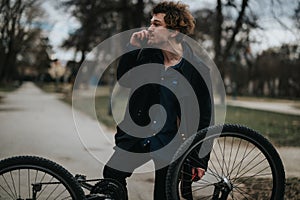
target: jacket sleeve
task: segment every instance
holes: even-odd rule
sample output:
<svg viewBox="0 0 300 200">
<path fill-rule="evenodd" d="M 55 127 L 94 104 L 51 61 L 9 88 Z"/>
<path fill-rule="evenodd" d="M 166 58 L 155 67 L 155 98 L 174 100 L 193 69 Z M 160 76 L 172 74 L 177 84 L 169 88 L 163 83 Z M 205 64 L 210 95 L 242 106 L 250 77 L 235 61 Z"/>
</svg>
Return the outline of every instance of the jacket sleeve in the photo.
<svg viewBox="0 0 300 200">
<path fill-rule="evenodd" d="M 198 127 L 198 131 L 207 127 L 213 124 L 214 124 L 214 115 L 213 117 L 214 109 L 213 102 L 212 87 L 209 70 L 205 70 L 200 74 L 199 72 L 193 73 L 192 77 L 193 87 L 194 90 L 197 97 L 200 113 L 200 115 Z"/>
<path fill-rule="evenodd" d="M 193 73 L 192 77 L 193 87 L 194 90 L 197 97 L 198 102 L 199 106 L 200 114 L 198 129 L 198 131 L 199 131 L 210 126 L 214 124 L 214 106 L 212 90 L 212 85 L 210 75 L 210 71 L 204 65 L 201 72 L 201 74 L 198 72 Z M 201 159 L 197 158 L 199 155 L 199 152 L 201 148 L 201 146 L 199 146 L 190 156 L 197 159 L 192 159 L 192 165 L 196 167 L 200 167 L 206 170 L 207 170 L 208 162 L 210 158 L 210 153 L 209 153 Z M 202 136 L 205 137 L 205 135 Z"/>
</svg>

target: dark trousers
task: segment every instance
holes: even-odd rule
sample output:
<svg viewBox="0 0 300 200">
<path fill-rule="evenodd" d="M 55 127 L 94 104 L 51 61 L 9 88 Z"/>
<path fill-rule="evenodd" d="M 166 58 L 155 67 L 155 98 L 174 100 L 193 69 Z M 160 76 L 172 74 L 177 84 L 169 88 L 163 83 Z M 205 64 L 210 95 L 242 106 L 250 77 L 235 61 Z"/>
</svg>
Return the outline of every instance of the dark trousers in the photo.
<svg viewBox="0 0 300 200">
<path fill-rule="evenodd" d="M 122 184 L 127 194 L 127 187 L 126 178 L 130 177 L 135 169 L 139 167 L 147 162 L 152 159 L 151 156 L 146 156 L 139 160 L 136 160 L 133 162 L 128 163 L 128 161 L 120 151 L 115 151 L 114 153 L 104 168 L 103 173 L 104 178 L 111 178 L 116 180 Z M 166 198 L 166 194 L 165 190 L 166 184 L 166 178 L 168 167 L 167 165 L 166 167 L 159 169 L 158 168 L 155 172 L 154 197 L 154 200 L 165 200 Z M 116 166 L 117 164 L 122 165 L 123 163 L 130 164 L 129 169 L 130 170 L 122 171 L 118 170 L 111 167 L 112 166 Z M 156 162 L 154 158 L 154 160 L 153 159 L 155 165 Z"/>
</svg>

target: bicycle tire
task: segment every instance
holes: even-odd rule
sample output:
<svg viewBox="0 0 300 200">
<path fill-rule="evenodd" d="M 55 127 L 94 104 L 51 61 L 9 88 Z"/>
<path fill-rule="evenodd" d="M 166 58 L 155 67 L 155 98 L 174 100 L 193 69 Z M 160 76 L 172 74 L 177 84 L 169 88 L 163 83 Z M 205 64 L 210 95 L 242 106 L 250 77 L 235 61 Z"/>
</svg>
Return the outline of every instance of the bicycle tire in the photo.
<svg viewBox="0 0 300 200">
<path fill-rule="evenodd" d="M 194 138 L 189 138 L 178 150 L 174 158 L 179 158 L 169 166 L 167 176 L 166 185 L 167 199 L 177 200 L 180 199 L 270 199 L 284 199 L 285 183 L 285 174 L 283 165 L 279 155 L 271 143 L 259 133 L 246 127 L 239 125 L 226 124 L 217 126 L 210 127 L 197 133 Z M 184 166 L 188 165 L 197 150 L 203 145 L 205 141 L 212 144 L 210 153 L 210 157 L 206 173 L 200 180 L 194 182 L 190 179 L 191 175 L 185 181 L 186 174 Z M 188 191 L 190 194 L 183 194 Z M 222 153 L 223 151 L 223 156 L 219 157 Z"/>
<path fill-rule="evenodd" d="M 18 156 L 5 159 L 0 162 L 0 199 L 29 199 L 33 200 L 38 199 L 67 199 L 80 200 L 85 199 L 84 193 L 80 185 L 70 173 L 66 169 L 54 162 L 44 158 L 33 156 Z"/>
</svg>

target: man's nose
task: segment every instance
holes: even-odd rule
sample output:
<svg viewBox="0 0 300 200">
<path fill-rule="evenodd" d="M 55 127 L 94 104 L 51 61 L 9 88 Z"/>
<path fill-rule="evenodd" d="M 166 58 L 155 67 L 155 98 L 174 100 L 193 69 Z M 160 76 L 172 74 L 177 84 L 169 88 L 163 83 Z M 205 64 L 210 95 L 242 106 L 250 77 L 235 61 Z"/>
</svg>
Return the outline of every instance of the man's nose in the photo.
<svg viewBox="0 0 300 200">
<path fill-rule="evenodd" d="M 150 25 L 147 30 L 150 32 L 153 32 L 153 25 Z"/>
</svg>

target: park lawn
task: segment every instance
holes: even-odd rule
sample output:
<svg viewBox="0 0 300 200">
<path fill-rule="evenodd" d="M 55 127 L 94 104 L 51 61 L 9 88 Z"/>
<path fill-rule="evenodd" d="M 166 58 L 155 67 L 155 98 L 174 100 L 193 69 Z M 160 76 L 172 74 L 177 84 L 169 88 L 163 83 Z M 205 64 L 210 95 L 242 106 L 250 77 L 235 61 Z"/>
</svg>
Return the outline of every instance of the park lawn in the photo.
<svg viewBox="0 0 300 200">
<path fill-rule="evenodd" d="M 0 84 L 0 92 L 11 92 L 15 90 L 20 86 L 15 84 L 10 83 L 12 84 L 7 84 L 3 85 L 5 84 Z"/>
<path fill-rule="evenodd" d="M 300 116 L 290 115 L 286 114 L 282 114 L 266 111 L 262 111 L 250 109 L 231 106 L 227 106 L 226 111 L 226 116 L 225 123 L 239 124 L 244 125 L 255 130 L 259 132 L 270 140 L 274 144 L 277 146 L 295 146 L 300 147 L 300 143 L 297 141 L 300 141 Z M 76 104 L 76 109 L 77 109 L 93 117 L 92 113 L 96 111 L 97 119 L 111 129 L 115 129 L 116 124 L 112 116 L 108 114 L 109 103 L 109 99 L 107 91 L 100 95 L 96 95 L 95 102 L 95 109 L 94 109 L 87 105 L 91 102 L 86 98 L 81 98 L 79 103 Z M 72 106 L 72 97 L 67 95 L 63 100 Z M 49 88 L 42 88 L 45 90 L 49 92 Z M 50 91 L 54 89 L 51 87 Z"/>
<path fill-rule="evenodd" d="M 299 116 L 269 112 L 231 106 L 227 106 L 226 117 L 226 123 L 233 123 L 245 125 L 251 128 L 256 130 L 269 139 L 277 146 L 300 146 L 300 116 Z"/>
<path fill-rule="evenodd" d="M 94 114 L 93 114 L 96 110 L 96 114 L 99 121 L 100 121 L 109 128 L 115 128 L 116 126 L 116 124 L 112 116 L 108 114 L 109 100 L 110 99 L 106 96 L 97 96 L 95 100 L 95 109 L 94 109 L 90 106 L 89 105 L 91 100 L 88 98 L 81 98 L 76 100 L 76 104 L 74 106 L 76 109 L 90 116 L 94 116 Z M 72 97 L 68 96 L 62 100 L 64 100 L 66 102 L 71 105 L 72 105 Z"/>
<path fill-rule="evenodd" d="M 225 123 L 239 124 L 244 125 L 255 130 L 259 132 L 269 139 L 277 146 L 300 146 L 300 133 L 300 116 L 289 115 L 270 112 L 266 111 L 262 111 L 231 106 L 227 106 Z M 97 96 L 95 100 L 95 107 L 97 118 L 104 124 L 110 128 L 115 128 L 116 124 L 112 117 L 113 116 L 108 115 L 109 99 L 107 96 Z M 88 100 L 83 98 L 80 103 L 77 109 L 81 110 L 90 115 L 95 110 L 87 110 L 88 106 Z"/>
<path fill-rule="evenodd" d="M 16 90 L 19 86 L 15 84 L 11 83 L 12 84 L 7 84 L 3 85 L 5 84 L 0 84 L 0 104 L 2 101 L 3 97 L 2 93 L 12 92 L 12 91 Z"/>
</svg>

